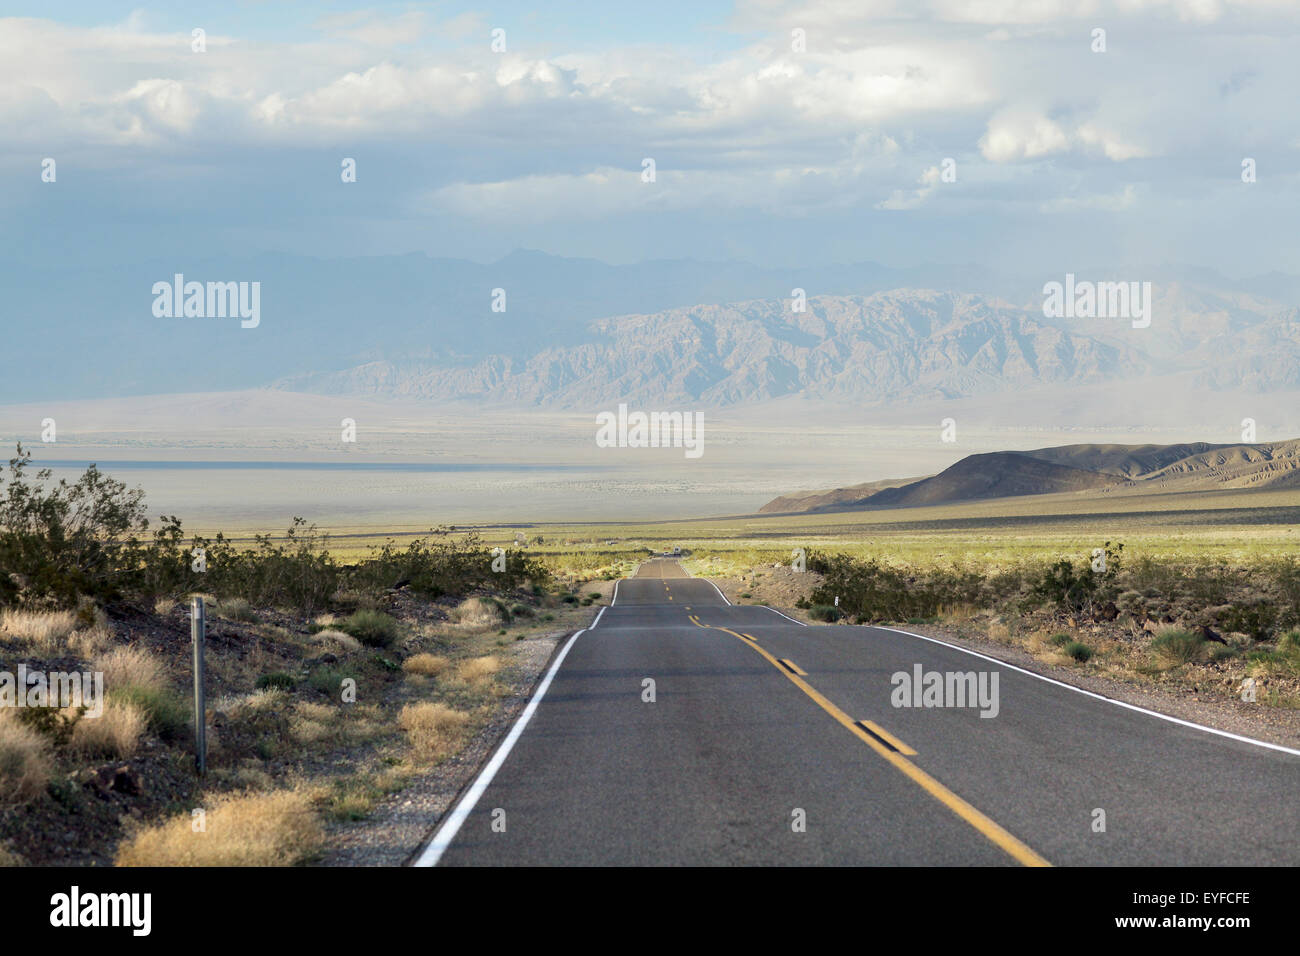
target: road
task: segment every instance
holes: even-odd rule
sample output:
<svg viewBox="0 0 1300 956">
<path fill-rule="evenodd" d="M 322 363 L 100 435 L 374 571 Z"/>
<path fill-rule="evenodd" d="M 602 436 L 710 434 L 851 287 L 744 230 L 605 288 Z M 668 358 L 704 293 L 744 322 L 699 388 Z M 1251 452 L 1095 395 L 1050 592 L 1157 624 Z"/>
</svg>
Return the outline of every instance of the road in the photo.
<svg viewBox="0 0 1300 956">
<path fill-rule="evenodd" d="M 524 715 L 435 833 L 416 865 L 1300 865 L 1300 755 L 1211 733 L 1065 687 L 947 645 L 880 627 L 803 626 L 766 607 L 730 605 L 710 581 L 688 577 L 674 560 L 650 560 L 618 585 L 612 605 L 561 649 Z M 978 706 L 894 706 L 895 674 L 914 674 L 918 663 L 924 672 L 984 672 L 987 689 L 997 672 L 997 716 L 981 717 Z"/>
</svg>

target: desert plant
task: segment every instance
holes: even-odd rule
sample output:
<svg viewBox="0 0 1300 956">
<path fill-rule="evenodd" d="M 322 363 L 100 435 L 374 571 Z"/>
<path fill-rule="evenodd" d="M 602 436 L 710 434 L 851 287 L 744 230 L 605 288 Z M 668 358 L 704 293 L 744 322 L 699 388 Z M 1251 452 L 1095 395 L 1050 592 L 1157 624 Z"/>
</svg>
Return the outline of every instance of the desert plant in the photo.
<svg viewBox="0 0 1300 956">
<path fill-rule="evenodd" d="M 1203 653 L 1205 641 L 1201 633 L 1171 628 L 1158 633 L 1151 642 L 1151 649 L 1158 659 L 1169 665 L 1176 665 L 1188 663 L 1198 659 Z"/>
<path fill-rule="evenodd" d="M 102 713 L 97 717 L 83 715 L 73 726 L 69 745 L 75 752 L 86 755 L 121 759 L 131 756 L 135 751 L 148 723 L 146 715 L 134 705 L 114 700 L 105 703 Z"/>
<path fill-rule="evenodd" d="M 287 691 L 292 691 L 296 685 L 296 681 L 292 675 L 284 672 L 269 672 L 259 676 L 254 684 L 257 690 L 276 689 Z"/>
<path fill-rule="evenodd" d="M 469 714 L 451 708 L 439 702 L 420 702 L 404 706 L 398 717 L 398 724 L 407 734 L 412 746 L 421 758 L 435 760 L 447 755 L 459 740 L 469 719 Z"/>
<path fill-rule="evenodd" d="M 31 802 L 43 792 L 52 772 L 52 763 L 46 741 L 38 731 L 18 720 L 15 709 L 4 707 L 0 709 L 0 805 L 21 805 Z"/>
<path fill-rule="evenodd" d="M 398 622 L 392 617 L 380 611 L 363 609 L 355 612 L 338 625 L 339 629 L 367 646 L 385 648 L 391 646 L 397 639 L 399 631 Z"/>
<path fill-rule="evenodd" d="M 234 794 L 218 797 L 210 803 L 204 832 L 194 833 L 190 812 L 181 813 L 158 825 L 141 830 L 123 842 L 115 861 L 118 866 L 286 866 L 298 863 L 311 855 L 322 839 L 322 832 L 306 796 L 291 790 L 266 794 Z"/>
<path fill-rule="evenodd" d="M 1086 645 L 1080 642 L 1071 640 L 1062 646 L 1062 652 L 1069 657 L 1080 663 L 1086 662 L 1092 657 L 1094 653 L 1092 649 Z"/>
<path fill-rule="evenodd" d="M 402 665 L 402 669 L 408 673 L 417 674 L 425 676 L 437 676 L 445 671 L 450 662 L 444 657 L 427 653 L 420 653 L 407 658 Z"/>
</svg>

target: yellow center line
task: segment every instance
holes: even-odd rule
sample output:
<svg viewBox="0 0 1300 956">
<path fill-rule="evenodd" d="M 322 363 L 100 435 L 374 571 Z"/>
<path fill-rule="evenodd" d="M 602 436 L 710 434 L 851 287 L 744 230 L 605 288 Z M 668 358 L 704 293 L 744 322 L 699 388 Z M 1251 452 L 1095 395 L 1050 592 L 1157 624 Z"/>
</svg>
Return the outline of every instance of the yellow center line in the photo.
<svg viewBox="0 0 1300 956">
<path fill-rule="evenodd" d="M 806 677 L 807 673 L 800 668 L 789 659 L 780 659 L 780 663 L 793 673 L 801 677 Z"/>
<path fill-rule="evenodd" d="M 894 736 L 873 721 L 868 720 L 864 720 L 860 722 L 877 735 L 893 746 L 899 752 L 904 755 L 913 756 L 917 755 L 917 751 Z"/>
<path fill-rule="evenodd" d="M 891 750 L 852 720 L 847 714 L 795 673 L 785 669 L 781 661 L 757 644 L 745 642 L 754 650 L 761 655 L 833 718 L 955 814 L 1023 865 L 1028 866 L 1051 866 L 1048 861 L 998 824 L 909 760 L 903 754 Z M 689 617 L 698 627 L 721 630 L 743 641 L 742 635 L 726 627 L 702 624 L 694 614 Z"/>
</svg>

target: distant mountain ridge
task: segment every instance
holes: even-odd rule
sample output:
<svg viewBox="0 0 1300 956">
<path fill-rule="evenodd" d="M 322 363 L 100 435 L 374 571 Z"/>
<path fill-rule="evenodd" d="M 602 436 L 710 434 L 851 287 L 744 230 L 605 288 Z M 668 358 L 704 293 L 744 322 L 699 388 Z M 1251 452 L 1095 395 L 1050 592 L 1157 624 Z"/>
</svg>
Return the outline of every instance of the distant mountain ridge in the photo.
<svg viewBox="0 0 1300 956">
<path fill-rule="evenodd" d="M 1300 310 L 1282 308 L 1246 295 L 1219 296 L 1175 286 L 1157 298 L 1155 330 L 1132 330 L 1124 320 L 1049 321 L 1040 312 L 985 295 L 901 288 L 867 295 L 810 296 L 806 311 L 794 312 L 789 299 L 761 299 L 721 305 L 700 305 L 595 320 L 588 324 L 588 342 L 545 347 L 526 357 L 499 354 L 461 364 L 413 359 L 372 361 L 343 370 L 285 377 L 276 386 L 291 390 L 437 401 L 472 401 L 575 408 L 604 408 L 624 401 L 663 406 L 727 407 L 796 395 L 839 403 L 876 403 L 973 397 L 1047 386 L 1066 389 L 1192 372 L 1197 389 L 1243 388 L 1261 392 L 1300 387 Z"/>
<path fill-rule="evenodd" d="M 1085 491 L 1107 492 L 1122 489 L 1144 489 L 1156 492 L 1179 492 L 1223 489 L 1300 487 L 1300 438 L 1281 442 L 1257 444 L 1211 444 L 1202 442 L 1167 445 L 1067 445 L 1034 450 L 984 453 L 965 457 L 938 474 L 926 478 L 879 482 L 820 492 L 800 492 L 775 498 L 758 510 L 762 513 L 822 512 L 929 505 L 1005 497 Z"/>
</svg>

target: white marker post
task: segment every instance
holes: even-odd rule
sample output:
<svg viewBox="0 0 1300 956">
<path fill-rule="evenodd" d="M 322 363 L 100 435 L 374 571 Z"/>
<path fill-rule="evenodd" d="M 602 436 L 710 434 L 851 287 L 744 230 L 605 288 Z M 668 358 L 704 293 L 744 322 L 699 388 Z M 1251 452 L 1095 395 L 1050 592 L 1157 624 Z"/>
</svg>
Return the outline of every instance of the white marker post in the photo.
<svg viewBox="0 0 1300 956">
<path fill-rule="evenodd" d="M 197 772 L 201 777 L 206 772 L 205 674 L 204 657 L 205 627 L 205 607 L 203 597 L 195 595 L 192 599 L 191 614 L 191 627 L 193 647 L 193 664 L 194 686 L 196 761 Z"/>
</svg>

